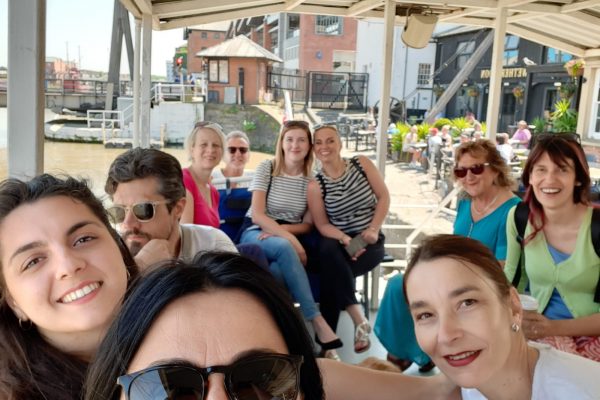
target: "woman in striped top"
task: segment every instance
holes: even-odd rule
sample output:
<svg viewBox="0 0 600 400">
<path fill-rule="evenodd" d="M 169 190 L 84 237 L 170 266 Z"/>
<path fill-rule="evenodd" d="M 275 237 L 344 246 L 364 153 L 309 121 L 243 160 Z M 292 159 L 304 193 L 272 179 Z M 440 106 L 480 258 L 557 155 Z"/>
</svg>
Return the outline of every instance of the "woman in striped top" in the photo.
<svg viewBox="0 0 600 400">
<path fill-rule="evenodd" d="M 383 179 L 372 162 L 363 155 L 349 159 L 342 158 L 340 153 L 342 144 L 335 126 L 324 125 L 314 130 L 314 153 L 323 166 L 316 179 L 308 184 L 308 203 L 315 224 L 323 237 L 319 245 L 319 256 L 328 260 L 326 268 L 321 269 L 321 309 L 326 320 L 332 328 L 336 328 L 340 311 L 346 309 L 355 324 L 355 339 L 354 348 L 357 353 L 365 351 L 370 347 L 369 335 L 371 328 L 355 298 L 355 277 L 367 273 L 380 263 L 384 255 L 384 237 L 380 230 L 389 209 L 390 200 L 389 193 Z M 352 237 L 360 236 L 366 246 L 361 249 L 349 247 Z"/>
<path fill-rule="evenodd" d="M 307 260 L 306 251 L 296 236 L 310 231 L 312 226 L 307 211 L 307 188 L 310 178 L 313 159 L 311 149 L 312 145 L 311 134 L 308 124 L 303 121 L 287 121 L 281 131 L 276 146 L 275 159 L 262 162 L 256 169 L 253 181 L 249 189 L 252 193 L 252 203 L 247 215 L 253 223 L 241 234 L 241 243 L 250 243 L 260 245 L 270 263 L 269 269 L 278 280 L 283 281 L 295 300 L 299 303 L 304 317 L 312 322 L 318 340 L 325 355 L 332 358 L 339 358 L 333 349 L 341 347 L 342 343 L 320 313 L 314 301 L 304 266 Z"/>
</svg>

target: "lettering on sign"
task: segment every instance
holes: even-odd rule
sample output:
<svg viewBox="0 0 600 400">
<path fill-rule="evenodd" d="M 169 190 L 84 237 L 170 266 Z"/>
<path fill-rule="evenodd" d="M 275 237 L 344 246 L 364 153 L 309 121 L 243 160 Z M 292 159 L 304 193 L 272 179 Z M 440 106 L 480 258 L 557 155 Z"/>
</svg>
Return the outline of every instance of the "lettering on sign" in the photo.
<svg viewBox="0 0 600 400">
<path fill-rule="evenodd" d="M 502 78 L 525 78 L 527 75 L 527 70 L 524 68 L 502 68 Z M 484 69 L 486 70 L 481 70 L 480 75 L 480 79 L 489 79 L 491 75 L 491 69 Z"/>
</svg>

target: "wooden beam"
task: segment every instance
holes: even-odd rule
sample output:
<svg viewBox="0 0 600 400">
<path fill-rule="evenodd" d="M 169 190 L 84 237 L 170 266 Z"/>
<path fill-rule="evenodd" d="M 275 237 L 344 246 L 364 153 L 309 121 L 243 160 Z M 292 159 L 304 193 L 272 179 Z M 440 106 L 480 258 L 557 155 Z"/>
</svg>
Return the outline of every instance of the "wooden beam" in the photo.
<svg viewBox="0 0 600 400">
<path fill-rule="evenodd" d="M 507 30 L 507 21 L 508 12 L 507 8 L 499 7 L 494 23 L 493 36 L 493 41 L 491 65 L 491 70 L 489 86 L 488 101 L 486 114 L 487 132 L 487 136 L 493 143 L 498 129 L 498 117 L 500 114 L 500 105 L 502 93 L 502 74 L 504 47 Z"/>
<path fill-rule="evenodd" d="M 285 2 L 285 6 L 284 6 L 286 11 L 290 11 L 293 10 L 305 1 L 306 0 L 286 0 Z"/>
<path fill-rule="evenodd" d="M 120 0 L 120 1 L 123 5 L 134 17 L 134 18 L 141 19 L 142 14 L 140 10 L 137 6 L 134 0 Z"/>
<path fill-rule="evenodd" d="M 542 32 L 535 31 L 528 27 L 526 28 L 514 25 L 507 25 L 507 31 L 510 33 L 531 41 L 567 52 L 579 57 L 583 56 L 585 52 L 585 49 L 566 42 L 555 37 L 550 37 L 547 32 L 542 33 Z"/>
<path fill-rule="evenodd" d="M 585 1 L 581 1 L 569 4 L 563 5 L 561 8 L 561 12 L 566 13 L 577 11 L 584 9 L 589 8 L 600 5 L 600 0 L 589 0 Z"/>
<path fill-rule="evenodd" d="M 154 13 L 158 15 L 162 18 L 169 17 L 184 16 L 192 14 L 206 14 L 210 13 L 234 10 L 240 8 L 255 7 L 267 5 L 271 5 L 281 2 L 276 0 L 255 0 L 242 2 L 239 0 L 222 0 L 218 1 L 210 0 L 187 0 L 189 1 L 170 2 L 160 3 L 154 6 Z"/>
<path fill-rule="evenodd" d="M 143 14 L 150 14 L 150 16 L 153 12 L 152 5 L 150 0 L 132 0 L 135 2 L 136 6 L 140 11 Z"/>
<path fill-rule="evenodd" d="M 481 12 L 481 9 L 471 8 L 460 10 L 451 12 L 451 13 L 440 15 L 438 21 L 441 22 L 445 22 L 453 20 L 459 18 L 465 17 Z"/>
<path fill-rule="evenodd" d="M 592 49 L 586 50 L 583 56 L 584 58 L 599 57 L 600 57 L 600 48 L 594 48 L 596 49 Z"/>
<path fill-rule="evenodd" d="M 362 0 L 349 7 L 346 14 L 349 17 L 353 17 L 363 13 L 371 10 L 383 4 L 384 1 L 380 0 Z"/>
<path fill-rule="evenodd" d="M 430 5 L 428 6 L 437 5 L 447 7 L 470 8 L 492 9 L 496 9 L 498 6 L 498 1 L 494 0 L 424 0 L 422 1 L 416 1 L 410 2 L 410 4 L 425 5 Z M 405 2 L 398 2 L 401 3 L 407 3 Z"/>
<path fill-rule="evenodd" d="M 452 23 L 456 23 L 456 24 L 473 26 L 488 27 L 492 27 L 495 20 L 487 18 L 465 17 L 461 17 L 453 20 Z"/>
<path fill-rule="evenodd" d="M 234 11 L 226 11 L 202 15 L 192 17 L 178 18 L 173 19 L 167 22 L 161 23 L 160 30 L 165 30 L 186 27 L 192 25 L 204 24 L 223 21 L 264 15 L 274 13 L 284 12 L 283 3 L 279 3 L 281 4 L 245 9 L 237 9 Z"/>
</svg>

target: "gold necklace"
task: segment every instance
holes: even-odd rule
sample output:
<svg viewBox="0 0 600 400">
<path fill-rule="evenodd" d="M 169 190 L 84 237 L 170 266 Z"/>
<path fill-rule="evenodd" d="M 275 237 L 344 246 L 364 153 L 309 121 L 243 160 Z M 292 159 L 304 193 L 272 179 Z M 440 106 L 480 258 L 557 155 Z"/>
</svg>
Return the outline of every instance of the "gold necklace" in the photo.
<svg viewBox="0 0 600 400">
<path fill-rule="evenodd" d="M 493 204 L 495 204 L 495 203 L 498 198 L 500 194 L 501 193 L 497 193 L 495 197 L 482 209 L 484 210 L 478 210 L 476 206 L 475 207 L 475 203 L 473 200 L 472 203 L 473 211 L 478 215 L 485 215 L 490 209 Z"/>
</svg>

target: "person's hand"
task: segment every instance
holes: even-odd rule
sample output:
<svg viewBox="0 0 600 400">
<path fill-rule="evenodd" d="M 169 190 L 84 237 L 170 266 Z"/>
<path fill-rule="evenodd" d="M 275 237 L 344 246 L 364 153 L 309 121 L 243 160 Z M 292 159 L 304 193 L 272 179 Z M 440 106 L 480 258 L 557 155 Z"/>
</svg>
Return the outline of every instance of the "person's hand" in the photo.
<svg viewBox="0 0 600 400">
<path fill-rule="evenodd" d="M 369 244 L 374 244 L 376 243 L 378 239 L 379 233 L 378 231 L 371 227 L 367 227 L 361 234 L 361 235 L 365 241 Z"/>
<path fill-rule="evenodd" d="M 169 246 L 169 242 L 164 239 L 152 239 L 145 245 L 142 248 L 134 258 L 141 271 L 145 270 L 149 266 L 157 262 L 168 260 L 175 256 L 170 253 Z"/>
<path fill-rule="evenodd" d="M 297 238 L 293 235 L 288 239 L 294 248 L 298 255 L 303 266 L 306 266 L 307 262 L 307 256 L 306 252 L 304 248 Z"/>
<path fill-rule="evenodd" d="M 260 235 L 258 237 L 259 240 L 263 240 L 269 237 L 273 236 L 275 236 L 271 234 L 266 232 L 262 231 Z"/>
<path fill-rule="evenodd" d="M 523 311 L 523 316 L 522 325 L 523 331 L 527 339 L 533 340 L 542 338 L 550 336 L 553 336 L 551 329 L 551 321 L 547 318 L 541 314 L 535 311 Z"/>
</svg>

